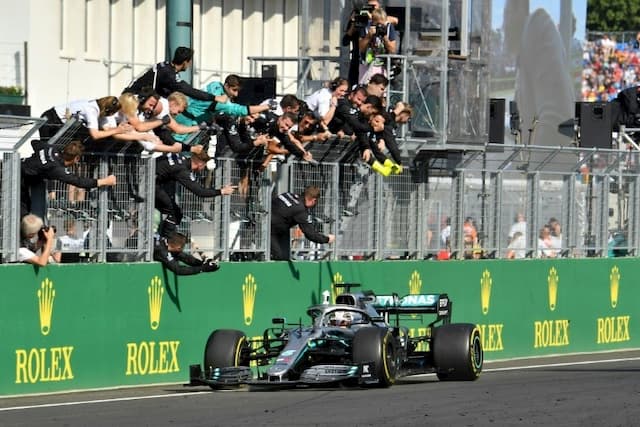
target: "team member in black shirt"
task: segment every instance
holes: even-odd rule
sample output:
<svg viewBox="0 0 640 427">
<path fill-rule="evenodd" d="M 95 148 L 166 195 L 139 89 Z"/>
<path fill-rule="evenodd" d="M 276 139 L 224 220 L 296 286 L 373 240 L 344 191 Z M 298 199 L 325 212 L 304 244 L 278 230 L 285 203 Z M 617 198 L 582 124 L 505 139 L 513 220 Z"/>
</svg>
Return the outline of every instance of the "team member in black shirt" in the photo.
<svg viewBox="0 0 640 427">
<path fill-rule="evenodd" d="M 33 141 L 32 146 L 35 153 L 22 161 L 21 170 L 21 218 L 31 212 L 42 218 L 46 218 L 46 187 L 45 180 L 58 180 L 74 186 L 87 189 L 105 186 L 114 186 L 117 178 L 113 175 L 98 179 L 78 176 L 71 173 L 69 168 L 80 161 L 84 148 L 80 141 L 71 141 L 61 152 L 54 146 L 41 141 Z"/>
<path fill-rule="evenodd" d="M 155 207 L 166 217 L 159 226 L 159 235 L 166 237 L 176 230 L 182 219 L 182 209 L 178 206 L 175 198 L 176 182 L 198 196 L 206 198 L 232 194 L 237 186 L 227 185 L 219 189 L 203 187 L 197 180 L 195 173 L 203 170 L 210 158 L 205 151 L 193 154 L 191 158 L 186 158 L 180 155 L 173 154 L 161 157 L 156 160 L 156 184 Z"/>
<path fill-rule="evenodd" d="M 178 275 L 193 275 L 202 272 L 212 272 L 216 271 L 220 268 L 217 261 L 210 259 L 199 259 L 188 253 L 182 252 L 187 240 L 185 235 L 175 232 L 167 237 L 160 237 L 155 240 L 154 252 L 153 256 L 155 260 L 160 262 L 169 270 Z"/>
<path fill-rule="evenodd" d="M 216 101 L 216 97 L 212 94 L 194 88 L 188 83 L 181 79 L 179 73 L 188 69 L 191 65 L 194 53 L 193 49 L 186 47 L 178 47 L 175 51 L 173 58 L 170 62 L 166 61 L 156 64 L 131 83 L 123 92 L 131 92 L 136 94 L 140 94 L 143 88 L 153 88 L 161 97 L 168 98 L 170 94 L 176 91 L 180 92 L 192 98 L 205 101 Z M 217 100 L 223 103 L 226 98 L 226 97 Z"/>
<path fill-rule="evenodd" d="M 290 260 L 290 228 L 296 225 L 299 225 L 306 238 L 317 243 L 333 243 L 336 237 L 332 234 L 325 235 L 319 232 L 314 228 L 309 210 L 315 206 L 320 196 L 320 191 L 318 187 L 312 186 L 307 186 L 302 196 L 288 192 L 280 194 L 272 200 L 271 221 L 271 260 Z"/>
</svg>

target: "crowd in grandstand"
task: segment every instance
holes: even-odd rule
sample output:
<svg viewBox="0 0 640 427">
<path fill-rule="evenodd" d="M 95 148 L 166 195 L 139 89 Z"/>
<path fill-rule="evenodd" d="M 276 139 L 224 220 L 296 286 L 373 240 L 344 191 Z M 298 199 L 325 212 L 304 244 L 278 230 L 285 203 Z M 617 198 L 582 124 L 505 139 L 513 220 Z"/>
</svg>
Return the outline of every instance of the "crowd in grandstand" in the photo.
<svg viewBox="0 0 640 427">
<path fill-rule="evenodd" d="M 607 102 L 615 98 L 618 93 L 628 87 L 637 85 L 637 79 L 640 74 L 640 32 L 636 38 L 629 42 L 617 42 L 614 36 L 603 35 L 584 44 L 583 56 L 582 100 L 590 102 L 599 101 Z"/>
</svg>

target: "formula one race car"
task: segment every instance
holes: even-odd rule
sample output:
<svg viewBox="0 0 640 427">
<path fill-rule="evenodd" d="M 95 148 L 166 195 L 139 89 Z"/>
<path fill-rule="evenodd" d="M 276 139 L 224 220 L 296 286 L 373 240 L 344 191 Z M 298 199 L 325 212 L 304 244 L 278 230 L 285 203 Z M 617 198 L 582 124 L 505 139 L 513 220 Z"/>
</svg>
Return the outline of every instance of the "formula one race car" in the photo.
<svg viewBox="0 0 640 427">
<path fill-rule="evenodd" d="M 324 304 L 311 306 L 307 312 L 312 320 L 312 325 L 288 324 L 281 318 L 273 319 L 274 327 L 266 329 L 260 339 L 248 339 L 244 333 L 237 330 L 219 329 L 212 332 L 207 341 L 204 354 L 204 369 L 199 365 L 190 365 L 190 385 L 208 385 L 215 389 L 244 384 L 277 387 L 342 383 L 349 385 L 389 387 L 399 377 L 434 372 L 440 380 L 477 380 L 483 367 L 483 351 L 479 329 L 474 324 L 450 323 L 452 303 L 446 294 L 426 294 L 410 295 L 400 298 L 396 295 L 376 295 L 371 291 L 349 292 L 357 284 L 337 284 L 336 287 L 346 288 L 346 292 L 336 297 L 336 304 L 330 304 L 326 294 Z M 401 319 L 424 314 L 433 314 L 437 317 L 423 329 L 424 335 L 409 337 L 409 328 L 400 326 Z"/>
</svg>

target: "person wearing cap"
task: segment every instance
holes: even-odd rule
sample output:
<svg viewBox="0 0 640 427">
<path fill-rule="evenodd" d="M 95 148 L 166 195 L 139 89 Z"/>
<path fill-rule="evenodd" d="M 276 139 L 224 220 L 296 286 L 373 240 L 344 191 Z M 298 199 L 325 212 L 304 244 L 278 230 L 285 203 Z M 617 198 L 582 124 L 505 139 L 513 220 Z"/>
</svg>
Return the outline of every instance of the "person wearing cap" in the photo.
<svg viewBox="0 0 640 427">
<path fill-rule="evenodd" d="M 45 227 L 41 218 L 33 214 L 28 214 L 21 219 L 21 243 L 18 252 L 18 261 L 33 264 L 42 267 L 46 266 L 51 260 L 55 261 L 59 261 L 59 253 L 57 254 L 58 260 L 52 251 L 54 250 L 55 236 L 56 231 L 54 227 Z"/>
</svg>

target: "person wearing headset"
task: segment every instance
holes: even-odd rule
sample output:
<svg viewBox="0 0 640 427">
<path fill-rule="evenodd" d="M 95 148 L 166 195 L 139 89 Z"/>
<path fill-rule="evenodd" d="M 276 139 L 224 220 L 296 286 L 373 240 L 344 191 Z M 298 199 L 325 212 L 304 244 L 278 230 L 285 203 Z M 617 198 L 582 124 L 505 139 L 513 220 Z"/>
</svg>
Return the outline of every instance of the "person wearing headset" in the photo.
<svg viewBox="0 0 640 427">
<path fill-rule="evenodd" d="M 334 116 L 339 100 L 343 98 L 347 92 L 349 83 L 347 79 L 339 77 L 330 82 L 328 86 L 320 89 L 308 96 L 305 100 L 309 110 L 315 112 L 322 122 L 324 126 L 328 126 Z"/>
</svg>

